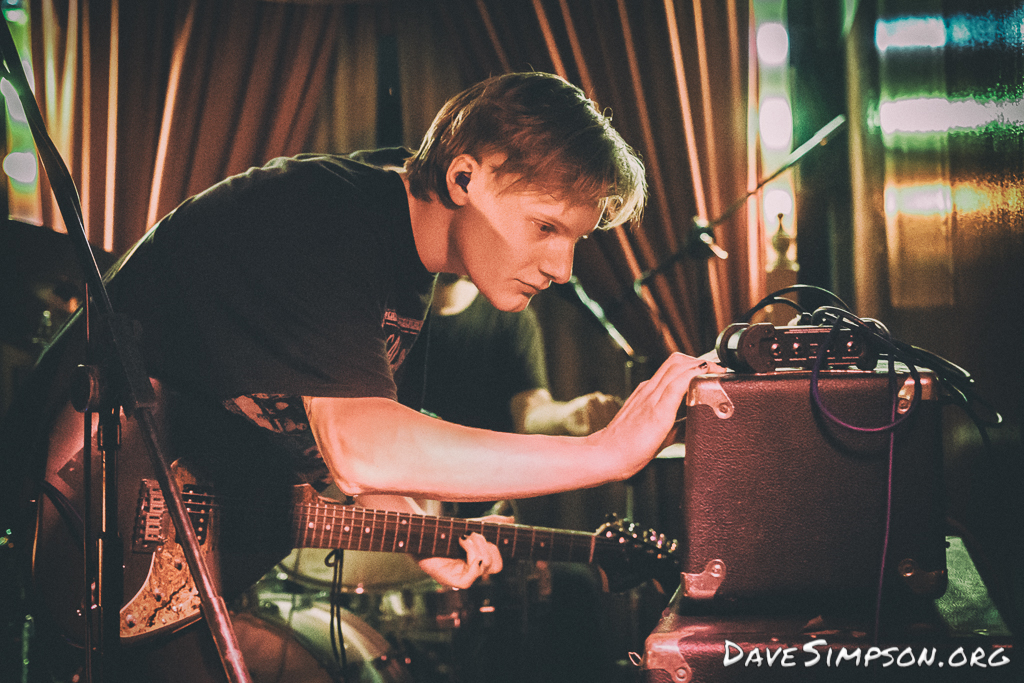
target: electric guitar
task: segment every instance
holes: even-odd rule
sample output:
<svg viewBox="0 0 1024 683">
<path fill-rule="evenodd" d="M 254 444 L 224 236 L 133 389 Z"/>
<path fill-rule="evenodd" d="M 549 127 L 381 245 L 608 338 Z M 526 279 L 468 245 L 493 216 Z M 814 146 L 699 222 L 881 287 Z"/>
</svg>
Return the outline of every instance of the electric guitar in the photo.
<svg viewBox="0 0 1024 683">
<path fill-rule="evenodd" d="M 475 531 L 497 546 L 504 560 L 518 559 L 594 563 L 600 567 L 611 591 L 621 591 L 653 578 L 669 593 L 677 586 L 681 569 L 675 542 L 630 523 L 611 519 L 594 533 L 375 510 L 347 505 L 318 495 L 312 487 L 267 482 L 265 477 L 226 486 L 215 486 L 178 460 L 171 467 L 218 593 L 228 600 L 242 593 L 297 547 L 342 549 L 448 557 L 465 557 L 457 539 Z M 121 642 L 126 645 L 176 631 L 200 618 L 201 601 L 165 504 L 134 422 L 126 419 L 119 458 L 118 524 L 124 562 L 124 586 L 120 620 Z M 82 467 L 79 426 L 51 436 L 50 455 L 39 501 L 33 573 L 43 604 L 68 641 L 83 644 L 86 625 L 81 555 L 81 492 L 78 486 Z M 74 425 L 74 413 L 66 420 Z"/>
<path fill-rule="evenodd" d="M 462 535 L 477 532 L 496 545 L 504 560 L 515 559 L 595 563 L 605 571 L 611 591 L 620 591 L 653 577 L 668 585 L 678 580 L 680 570 L 674 544 L 649 530 L 643 532 L 636 525 L 616 520 L 607 522 L 595 533 L 395 512 L 356 507 L 321 497 L 308 484 L 294 487 L 291 529 L 293 547 L 408 553 L 425 556 L 457 558 L 466 556 L 458 541 Z M 174 531 L 163 508 L 163 499 L 157 482 L 147 479 L 142 482 L 133 547 L 150 547 L 153 553 L 150 571 L 144 584 L 121 610 L 121 633 L 123 643 L 178 628 L 198 618 L 200 605 L 182 550 L 173 540 Z M 177 475 L 183 489 L 183 497 L 208 562 L 216 551 L 214 541 L 217 514 L 225 503 L 201 486 L 188 481 L 179 468 Z"/>
</svg>

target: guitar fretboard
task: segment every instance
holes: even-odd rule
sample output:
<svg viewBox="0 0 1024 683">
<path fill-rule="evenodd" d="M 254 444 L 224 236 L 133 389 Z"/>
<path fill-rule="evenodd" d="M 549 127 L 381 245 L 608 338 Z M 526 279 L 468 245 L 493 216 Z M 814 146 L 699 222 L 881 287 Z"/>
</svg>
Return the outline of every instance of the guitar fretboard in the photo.
<svg viewBox="0 0 1024 683">
<path fill-rule="evenodd" d="M 456 518 L 427 516 L 347 506 L 325 501 L 321 504 L 302 503 L 295 510 L 295 547 L 326 548 L 387 552 L 403 552 L 440 557 L 459 557 L 465 554 L 458 541 L 460 537 L 474 532 L 479 533 L 496 545 L 504 558 L 590 563 L 594 561 L 595 544 L 602 540 L 600 536 L 578 531 L 568 531 L 514 524 L 503 524 Z"/>
</svg>

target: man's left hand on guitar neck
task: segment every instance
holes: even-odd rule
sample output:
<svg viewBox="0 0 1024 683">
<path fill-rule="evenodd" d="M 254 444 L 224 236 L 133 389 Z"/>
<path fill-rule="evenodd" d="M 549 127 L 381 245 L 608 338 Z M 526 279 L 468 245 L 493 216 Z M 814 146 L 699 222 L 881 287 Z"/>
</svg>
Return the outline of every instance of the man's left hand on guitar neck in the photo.
<svg viewBox="0 0 1024 683">
<path fill-rule="evenodd" d="M 417 558 L 418 565 L 426 574 L 443 585 L 466 590 L 479 578 L 500 572 L 503 567 L 503 560 L 496 545 L 489 542 L 480 534 L 475 532 L 459 539 L 459 543 L 466 553 L 466 559 L 435 557 L 427 557 Z M 434 501 L 421 501 L 408 497 L 393 495 L 361 495 L 355 497 L 355 504 L 363 507 L 422 515 L 436 514 L 440 506 Z M 513 517 L 494 515 L 476 518 L 488 522 L 511 524 L 515 521 Z"/>
</svg>

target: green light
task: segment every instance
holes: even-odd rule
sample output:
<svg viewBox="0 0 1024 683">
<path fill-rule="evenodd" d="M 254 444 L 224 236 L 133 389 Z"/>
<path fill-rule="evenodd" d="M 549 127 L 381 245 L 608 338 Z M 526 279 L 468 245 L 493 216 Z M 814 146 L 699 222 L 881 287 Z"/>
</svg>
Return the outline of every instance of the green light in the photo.
<svg viewBox="0 0 1024 683">
<path fill-rule="evenodd" d="M 947 38 L 950 44 L 960 48 L 975 49 L 1007 48 L 1012 50 L 1018 49 L 1024 33 L 1024 7 L 1000 14 L 996 13 L 974 14 L 960 14 L 947 17 L 948 27 Z"/>
<path fill-rule="evenodd" d="M 959 213 L 968 213 L 987 212 L 992 210 L 993 206 L 996 202 L 993 200 L 992 193 L 981 190 L 976 187 L 958 187 L 953 190 L 952 197 L 953 202 Z"/>
<path fill-rule="evenodd" d="M 927 216 L 944 215 L 951 212 L 953 203 L 950 186 L 939 184 L 921 185 L 898 187 L 890 187 L 885 190 L 884 197 L 885 213 L 889 216 L 895 216 L 899 214 L 908 215 Z"/>
<path fill-rule="evenodd" d="M 21 25 L 27 24 L 28 20 L 27 12 L 24 9 L 18 8 L 4 10 L 4 17 L 9 22 Z"/>
<path fill-rule="evenodd" d="M 788 32 L 782 24 L 777 22 L 766 22 L 760 26 L 757 32 L 756 45 L 759 58 L 763 65 L 780 65 L 785 63 L 788 56 L 789 44 Z"/>
<path fill-rule="evenodd" d="M 4 97 L 6 102 L 9 115 L 12 121 L 23 122 L 23 123 L 28 121 L 21 102 L 13 85 L 5 78 L 0 78 L 0 92 Z"/>
<path fill-rule="evenodd" d="M 759 113 L 759 126 L 762 140 L 765 146 L 772 149 L 788 149 L 792 139 L 792 113 L 788 101 L 782 98 L 774 97 L 765 99 L 761 105 Z"/>
<path fill-rule="evenodd" d="M 939 48 L 946 45 L 946 31 L 943 19 L 939 17 L 912 17 L 893 20 L 881 20 L 876 23 L 875 42 L 878 52 L 883 53 L 890 49 L 906 49 Z"/>
<path fill-rule="evenodd" d="M 972 99 L 954 101 L 944 98 L 913 98 L 881 102 L 879 108 L 879 118 L 883 133 L 890 135 L 896 133 L 930 133 L 983 128 L 990 125 L 1011 126 L 1024 126 L 1024 102 L 1018 100 L 1010 102 L 994 101 L 984 102 Z"/>
<path fill-rule="evenodd" d="M 8 176 L 6 187 L 8 216 L 18 220 L 38 224 L 43 223 L 40 198 L 38 161 L 35 157 L 35 149 L 33 137 L 28 125 L 22 104 L 11 83 L 0 78 L 0 93 L 6 102 L 7 128 L 7 138 L 6 151 L 11 152 L 0 165 Z M 34 92 L 35 84 L 30 57 L 31 53 L 29 35 L 30 13 L 24 0 L 4 0 L 4 16 L 7 20 L 14 43 L 22 57 L 22 64 L 30 91 Z"/>
<path fill-rule="evenodd" d="M 793 199 L 792 195 L 788 190 L 778 189 L 774 189 L 767 192 L 764 197 L 763 205 L 766 223 L 771 224 L 775 224 L 779 215 L 787 216 L 793 213 Z"/>
<path fill-rule="evenodd" d="M 4 160 L 2 165 L 4 171 L 12 180 L 26 185 L 34 183 L 37 176 L 37 165 L 35 155 L 29 152 L 11 152 Z"/>
</svg>

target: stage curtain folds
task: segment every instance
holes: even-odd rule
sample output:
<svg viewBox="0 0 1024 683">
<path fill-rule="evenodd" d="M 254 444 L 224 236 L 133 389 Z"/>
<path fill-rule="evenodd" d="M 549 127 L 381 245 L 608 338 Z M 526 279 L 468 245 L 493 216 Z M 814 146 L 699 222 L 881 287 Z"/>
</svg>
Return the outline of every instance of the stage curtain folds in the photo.
<svg viewBox="0 0 1024 683">
<path fill-rule="evenodd" d="M 614 124 L 641 154 L 649 171 L 650 201 L 642 224 L 610 231 L 580 245 L 576 270 L 588 291 L 641 351 L 654 357 L 677 349 L 696 354 L 711 348 L 717 332 L 761 294 L 757 232 L 748 211 L 739 211 L 715 229 L 717 242 L 731 255 L 726 259 L 684 258 L 635 296 L 633 280 L 688 244 L 694 216 L 712 220 L 747 190 L 748 2 L 709 3 L 705 0 L 453 0 L 371 2 L 269 2 L 258 0 L 155 0 L 144 3 L 103 0 L 32 0 L 30 8 L 37 96 L 51 132 L 79 188 L 91 241 L 121 254 L 159 218 L 185 198 L 228 176 L 276 156 L 308 151 L 346 151 L 375 144 L 376 37 L 391 31 L 399 43 L 405 143 L 413 145 L 442 101 L 465 84 L 505 71 L 531 69 L 553 71 L 576 83 L 613 116 Z M 43 223 L 61 229 L 61 222 L 45 186 L 39 214 Z"/>
<path fill-rule="evenodd" d="M 341 32 L 338 28 L 344 7 L 334 4 L 283 3 L 254 0 L 154 0 L 142 3 L 113 0 L 31 0 L 32 46 L 36 95 L 48 129 L 78 185 L 89 239 L 116 254 L 122 253 L 158 219 L 185 198 L 234 173 L 276 157 L 306 151 L 312 129 L 312 121 Z M 42 223 L 61 230 L 64 225 L 44 183 L 39 216 Z"/>
<path fill-rule="evenodd" d="M 579 86 L 602 107 L 610 111 L 617 128 L 645 160 L 650 188 L 649 205 L 641 225 L 614 230 L 583 243 L 577 253 L 577 273 L 590 294 L 602 304 L 612 321 L 631 333 L 635 344 L 651 353 L 678 350 L 696 354 L 711 349 L 718 331 L 755 301 L 760 291 L 758 270 L 749 266 L 748 212 L 740 210 L 715 230 L 716 240 L 729 254 L 728 260 L 685 258 L 666 273 L 649 280 L 641 302 L 633 292 L 633 280 L 687 244 L 694 216 L 712 220 L 747 190 L 747 93 L 749 13 L 747 0 L 723 3 L 699 0 L 439 0 L 439 14 L 469 82 L 502 72 L 533 69 L 558 73 Z"/>
</svg>

